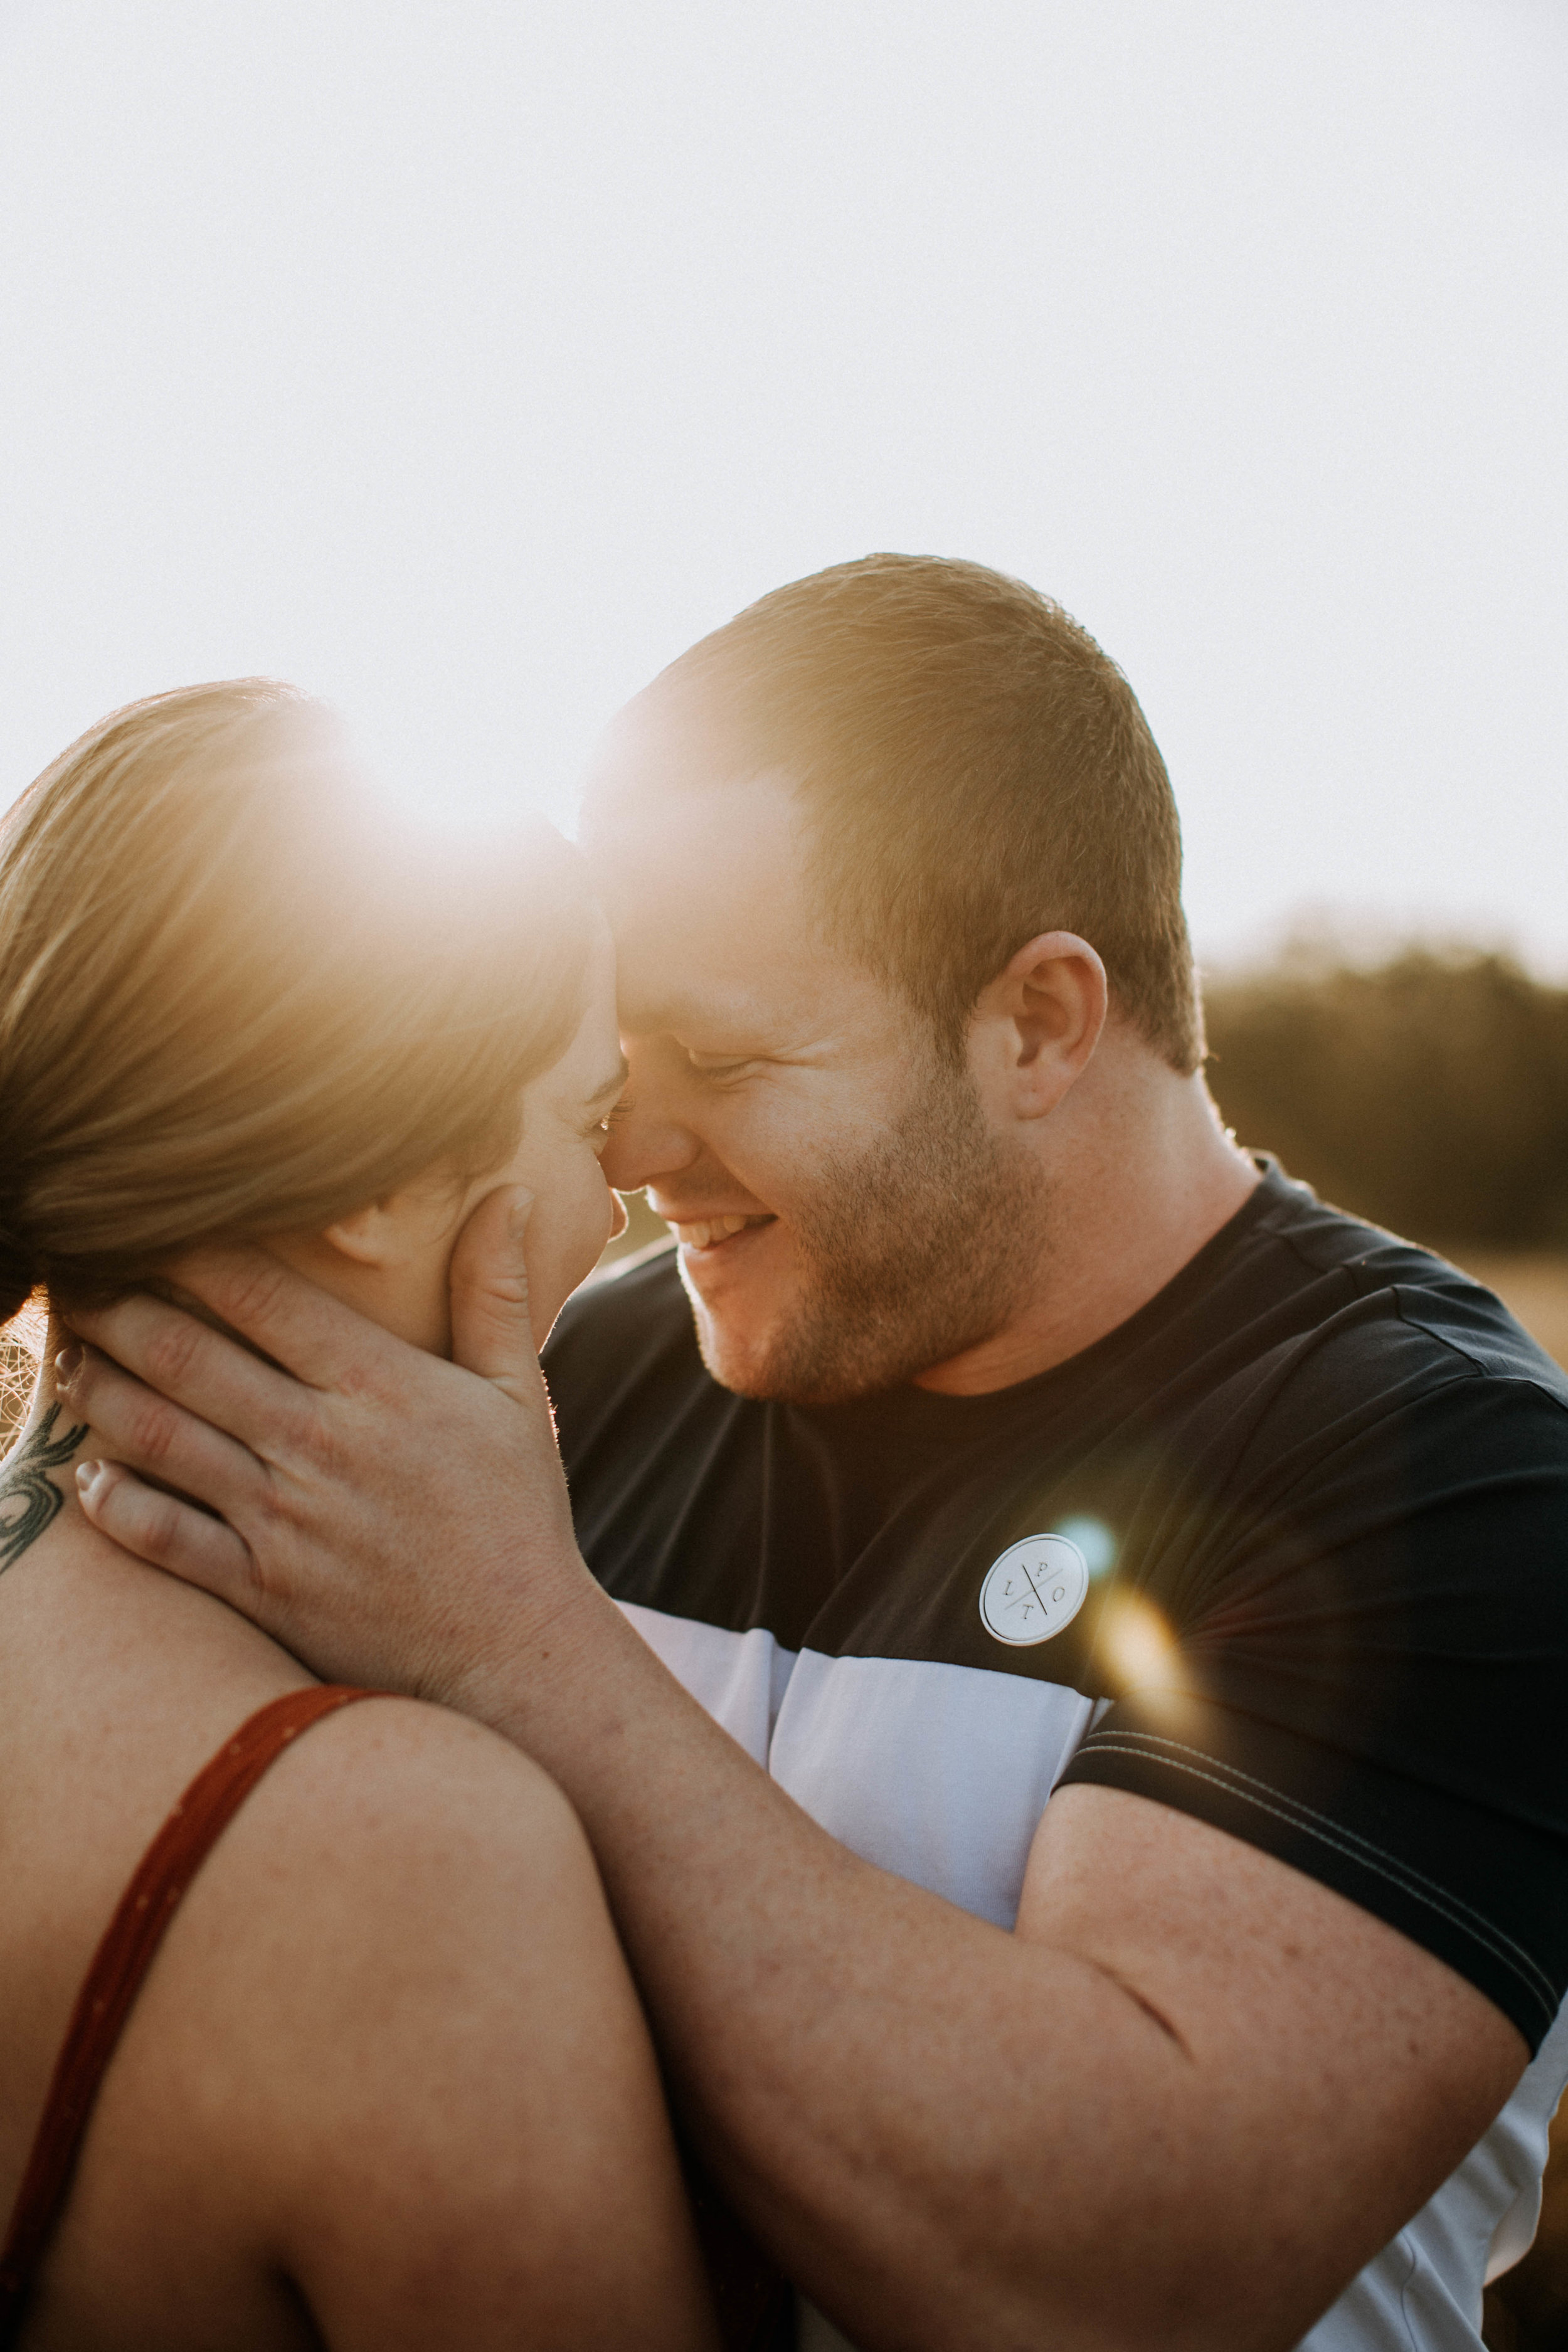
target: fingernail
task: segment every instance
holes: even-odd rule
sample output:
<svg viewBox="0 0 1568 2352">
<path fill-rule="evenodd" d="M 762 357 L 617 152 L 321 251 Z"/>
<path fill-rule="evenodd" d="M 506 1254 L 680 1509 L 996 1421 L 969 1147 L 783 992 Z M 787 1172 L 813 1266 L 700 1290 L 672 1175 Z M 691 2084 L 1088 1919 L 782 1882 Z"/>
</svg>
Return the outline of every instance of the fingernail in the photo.
<svg viewBox="0 0 1568 2352">
<path fill-rule="evenodd" d="M 102 1467 L 101 1462 L 95 1460 L 85 1460 L 76 1465 L 75 1476 L 79 1490 L 85 1494 L 94 1482 Z"/>
<path fill-rule="evenodd" d="M 513 1194 L 509 1218 L 510 1235 L 516 1241 L 521 1242 L 525 1233 L 534 1199 L 532 1193 L 520 1186 L 513 1189 Z"/>
<path fill-rule="evenodd" d="M 73 1340 L 58 1352 L 55 1360 L 55 1369 L 59 1381 L 68 1383 L 79 1370 L 83 1358 L 83 1351 L 79 1343 Z"/>
</svg>

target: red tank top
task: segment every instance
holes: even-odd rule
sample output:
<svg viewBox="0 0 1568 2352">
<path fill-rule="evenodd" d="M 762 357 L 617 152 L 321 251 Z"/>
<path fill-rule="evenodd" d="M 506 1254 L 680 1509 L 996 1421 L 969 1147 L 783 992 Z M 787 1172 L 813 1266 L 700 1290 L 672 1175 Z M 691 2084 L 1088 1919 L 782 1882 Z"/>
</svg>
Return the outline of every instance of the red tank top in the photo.
<svg viewBox="0 0 1568 2352">
<path fill-rule="evenodd" d="M 192 1781 L 144 1854 L 93 1958 L 73 2011 L 16 2202 L 0 2264 L 0 2352 L 14 2343 L 39 2263 L 65 2201 L 98 2091 L 135 1998 L 175 1909 L 224 1829 L 268 1768 L 300 1733 L 326 1715 L 377 1693 L 343 1686 L 313 1686 L 274 1700 L 248 1718 Z"/>
</svg>

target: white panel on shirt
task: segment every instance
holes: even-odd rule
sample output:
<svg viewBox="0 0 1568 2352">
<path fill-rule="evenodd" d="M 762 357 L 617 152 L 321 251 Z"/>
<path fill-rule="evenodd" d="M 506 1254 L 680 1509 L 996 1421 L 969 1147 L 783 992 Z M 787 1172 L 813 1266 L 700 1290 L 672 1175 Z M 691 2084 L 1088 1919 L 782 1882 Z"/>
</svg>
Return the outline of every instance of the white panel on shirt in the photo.
<svg viewBox="0 0 1568 2352">
<path fill-rule="evenodd" d="M 955 1664 L 789 1653 L 761 1629 L 742 1634 L 627 1603 L 623 1611 L 677 1678 L 813 1818 L 856 1853 L 1005 1928 L 1014 1923 L 1030 1844 L 1052 1789 L 1101 1707 L 1065 1687 Z M 1305 2338 L 1300 2352 L 1480 2352 L 1481 2284 L 1511 2266 L 1528 2248 L 1538 2221 L 1549 2124 L 1568 2077 L 1568 2005 L 1501 2115 L 1452 2177 Z M 803 2305 L 799 2340 L 804 2352 L 854 2352 L 823 2316 Z"/>
</svg>

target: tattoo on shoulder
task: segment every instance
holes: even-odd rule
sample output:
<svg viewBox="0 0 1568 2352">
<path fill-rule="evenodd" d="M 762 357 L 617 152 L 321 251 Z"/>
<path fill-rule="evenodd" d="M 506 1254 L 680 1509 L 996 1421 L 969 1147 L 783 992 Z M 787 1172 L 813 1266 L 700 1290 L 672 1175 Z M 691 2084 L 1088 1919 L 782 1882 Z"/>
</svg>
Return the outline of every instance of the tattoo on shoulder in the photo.
<svg viewBox="0 0 1568 2352">
<path fill-rule="evenodd" d="M 13 1563 L 46 1530 L 64 1506 L 65 1496 L 48 1474 L 68 1462 L 88 1430 L 88 1423 L 70 1427 L 58 1438 L 53 1433 L 61 1408 L 58 1402 L 48 1407 L 37 1427 L 20 1444 L 0 1470 L 0 1573 Z"/>
</svg>

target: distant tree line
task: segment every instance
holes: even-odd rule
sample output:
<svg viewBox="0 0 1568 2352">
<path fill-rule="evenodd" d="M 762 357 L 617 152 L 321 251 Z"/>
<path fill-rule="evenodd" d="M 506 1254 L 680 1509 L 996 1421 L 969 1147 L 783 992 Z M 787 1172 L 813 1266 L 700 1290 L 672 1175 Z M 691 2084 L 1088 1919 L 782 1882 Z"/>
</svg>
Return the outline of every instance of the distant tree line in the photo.
<svg viewBox="0 0 1568 2352">
<path fill-rule="evenodd" d="M 1501 953 L 1413 946 L 1368 969 L 1321 945 L 1300 944 L 1268 969 L 1210 980 L 1205 989 L 1212 1090 L 1242 1143 L 1269 1150 L 1333 1203 L 1426 1242 L 1543 1248 L 1568 1245 L 1568 990 L 1542 984 Z"/>
</svg>

